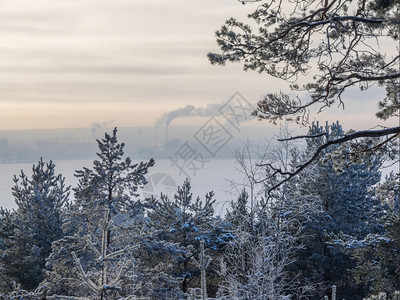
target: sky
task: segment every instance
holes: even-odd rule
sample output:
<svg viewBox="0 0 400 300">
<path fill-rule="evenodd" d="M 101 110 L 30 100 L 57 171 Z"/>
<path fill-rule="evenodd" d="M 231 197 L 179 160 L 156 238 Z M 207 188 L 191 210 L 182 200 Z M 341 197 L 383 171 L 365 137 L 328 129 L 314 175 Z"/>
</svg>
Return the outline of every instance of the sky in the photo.
<svg viewBox="0 0 400 300">
<path fill-rule="evenodd" d="M 255 9 L 255 4 L 244 5 L 235 0 L 78 0 L 0 0 L 0 130 L 89 127 L 94 123 L 105 123 L 117 126 L 152 126 L 163 113 L 181 108 L 189 104 L 199 107 L 227 101 L 235 92 L 239 92 L 254 105 L 264 94 L 278 91 L 285 88 L 285 83 L 273 78 L 253 72 L 244 72 L 239 64 L 223 67 L 211 66 L 206 57 L 207 52 L 218 52 L 214 33 L 228 18 L 233 17 L 246 21 L 246 15 Z M 368 128 L 374 126 L 373 115 L 376 108 L 376 97 L 369 92 L 370 100 L 353 98 L 349 109 L 344 115 L 341 109 L 334 109 L 317 117 L 334 121 L 339 118 L 349 127 L 363 126 Z M 187 119 L 173 121 L 180 125 L 192 121 Z"/>
</svg>

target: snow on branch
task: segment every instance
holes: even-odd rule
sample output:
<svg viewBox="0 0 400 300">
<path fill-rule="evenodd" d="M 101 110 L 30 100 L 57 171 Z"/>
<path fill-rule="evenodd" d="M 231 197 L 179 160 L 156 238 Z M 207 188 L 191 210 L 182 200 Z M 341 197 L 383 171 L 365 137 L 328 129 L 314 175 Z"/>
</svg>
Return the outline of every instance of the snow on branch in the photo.
<svg viewBox="0 0 400 300">
<path fill-rule="evenodd" d="M 53 294 L 55 295 L 47 296 L 46 299 L 51 300 L 88 300 L 91 298 L 81 297 L 67 296 L 59 295 Z"/>
<path fill-rule="evenodd" d="M 76 256 L 75 252 L 72 252 L 72 255 L 78 269 L 79 274 L 78 275 L 86 284 L 90 289 L 96 293 L 99 293 L 102 289 L 102 287 L 97 285 L 90 279 L 88 275 L 84 270 L 79 258 Z"/>
<path fill-rule="evenodd" d="M 268 194 L 271 195 L 271 192 L 275 190 L 283 184 L 288 181 L 292 178 L 297 175 L 302 171 L 308 166 L 316 160 L 323 150 L 332 145 L 337 145 L 360 138 L 367 138 L 380 137 L 385 136 L 392 135 L 379 144 L 380 147 L 397 137 L 400 133 L 400 127 L 393 127 L 379 130 L 367 130 L 359 131 L 344 135 L 343 137 L 332 140 L 327 140 L 324 144 L 320 145 L 309 159 L 303 163 L 297 166 L 294 171 L 285 171 L 280 168 L 275 168 L 271 163 L 261 164 L 259 166 L 267 167 L 271 168 L 273 172 L 272 176 L 279 175 L 287 176 L 268 190 Z M 286 141 L 307 138 L 315 138 L 323 136 L 325 134 L 318 134 L 316 135 L 308 135 L 296 136 L 283 139 L 279 139 L 278 141 Z M 269 178 L 266 178 L 259 182 L 263 182 Z"/>
</svg>

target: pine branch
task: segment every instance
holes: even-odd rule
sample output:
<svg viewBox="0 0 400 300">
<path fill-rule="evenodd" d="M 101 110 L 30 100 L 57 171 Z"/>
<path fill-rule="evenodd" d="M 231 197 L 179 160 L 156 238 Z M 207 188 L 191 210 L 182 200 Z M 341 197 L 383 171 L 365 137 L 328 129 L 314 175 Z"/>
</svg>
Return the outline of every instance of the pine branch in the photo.
<svg viewBox="0 0 400 300">
<path fill-rule="evenodd" d="M 130 268 L 130 261 L 125 261 L 123 266 L 120 269 L 116 277 L 116 278 L 109 284 L 113 286 L 117 284 L 129 270 Z"/>
<path fill-rule="evenodd" d="M 127 252 L 130 248 L 131 247 L 127 246 L 126 247 L 122 249 L 111 253 L 106 255 L 104 258 L 104 260 L 111 260 L 116 257 Z"/>
<path fill-rule="evenodd" d="M 365 81 L 377 81 L 390 80 L 400 78 L 400 73 L 390 74 L 392 75 L 372 76 L 365 76 L 357 73 L 353 73 L 347 76 L 341 77 L 332 76 L 331 80 L 333 81 L 337 81 L 341 82 L 346 81 L 352 79 L 358 79 L 360 82 Z"/>
<path fill-rule="evenodd" d="M 72 255 L 73 257 L 78 269 L 79 274 L 78 274 L 85 282 L 90 289 L 96 293 L 99 293 L 102 289 L 102 287 L 100 287 L 93 282 L 89 277 L 84 270 L 79 258 L 77 258 L 77 257 L 74 251 L 73 250 Z"/>
<path fill-rule="evenodd" d="M 55 295 L 47 296 L 46 295 L 46 299 L 51 300 L 90 300 L 90 298 L 84 297 L 65 296 L 59 295 L 53 294 Z"/>
<path fill-rule="evenodd" d="M 302 171 L 308 166 L 316 160 L 323 150 L 330 146 L 339 144 L 360 138 L 365 138 L 380 137 L 390 135 L 394 135 L 390 138 L 386 140 L 389 141 L 400 134 L 400 127 L 393 127 L 391 128 L 387 128 L 380 130 L 368 130 L 360 131 L 345 135 L 343 137 L 333 140 L 329 140 L 317 148 L 311 157 L 305 162 L 297 166 L 295 171 L 284 171 L 279 168 L 274 168 L 271 163 L 257 165 L 260 166 L 269 167 L 274 171 L 273 176 L 278 174 L 288 176 L 276 184 L 268 190 L 268 195 L 271 196 L 271 192 L 277 189 L 283 184 L 291 179 Z M 301 138 L 314 138 L 322 135 L 314 135 L 312 136 L 298 136 L 292 137 L 285 139 L 281 139 L 278 141 L 286 141 L 293 140 Z M 269 178 L 264 179 L 258 183 L 264 182 Z"/>
<path fill-rule="evenodd" d="M 90 247 L 95 253 L 98 256 L 96 257 L 101 257 L 101 254 L 93 244 L 92 236 L 89 236 L 87 242 L 87 243 Z"/>
</svg>

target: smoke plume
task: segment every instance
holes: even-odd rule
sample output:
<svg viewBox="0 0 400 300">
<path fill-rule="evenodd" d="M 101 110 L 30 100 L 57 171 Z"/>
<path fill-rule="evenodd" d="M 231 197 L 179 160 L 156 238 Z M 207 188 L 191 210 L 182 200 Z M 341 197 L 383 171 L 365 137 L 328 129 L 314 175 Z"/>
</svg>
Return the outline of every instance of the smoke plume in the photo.
<svg viewBox="0 0 400 300">
<path fill-rule="evenodd" d="M 163 127 L 163 126 L 168 127 L 172 121 L 178 118 L 183 117 L 189 117 L 198 116 L 209 117 L 218 115 L 218 110 L 222 104 L 220 103 L 215 103 L 213 104 L 209 104 L 205 107 L 196 107 L 192 105 L 186 105 L 185 107 L 170 111 L 163 114 L 156 120 L 155 125 L 156 128 Z"/>
<path fill-rule="evenodd" d="M 104 134 L 105 130 L 103 129 L 109 125 L 115 122 L 115 120 L 109 120 L 111 121 L 106 121 L 99 123 L 100 122 L 95 122 L 91 124 L 90 128 L 91 132 L 91 136 L 94 138 L 96 138 L 96 133 L 100 131 L 101 134 Z"/>
</svg>

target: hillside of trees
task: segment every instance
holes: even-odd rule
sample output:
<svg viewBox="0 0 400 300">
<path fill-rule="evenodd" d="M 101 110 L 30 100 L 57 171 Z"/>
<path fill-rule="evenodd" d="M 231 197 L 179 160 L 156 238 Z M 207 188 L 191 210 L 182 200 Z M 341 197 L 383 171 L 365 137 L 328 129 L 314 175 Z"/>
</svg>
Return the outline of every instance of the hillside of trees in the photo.
<svg viewBox="0 0 400 300">
<path fill-rule="evenodd" d="M 14 178 L 13 192 L 18 208 L 12 211 L 2 209 L 0 223 L 0 285 L 2 299 L 302 299 L 321 299 L 330 294 L 330 286 L 336 285 L 339 299 L 361 299 L 383 291 L 392 296 L 399 288 L 398 264 L 399 226 L 397 188 L 394 173 L 382 179 L 380 169 L 384 161 L 379 155 L 366 155 L 355 162 L 338 164 L 332 160 L 320 160 L 291 181 L 286 182 L 270 195 L 267 191 L 281 179 L 279 174 L 266 177 L 264 163 L 273 160 L 277 167 L 292 168 L 317 148 L 321 141 L 316 139 L 302 146 L 290 141 L 283 142 L 284 147 L 270 147 L 262 154 L 251 153 L 247 146 L 234 152 L 239 169 L 247 175 L 246 180 L 237 184 L 238 197 L 233 199 L 224 216 L 216 215 L 213 206 L 216 200 L 212 191 L 201 197 L 195 197 L 187 180 L 180 185 L 172 198 L 162 194 L 158 198 L 140 199 L 136 191 L 146 184 L 146 176 L 156 162 L 152 159 L 134 165 L 124 154 L 124 144 L 117 140 L 117 128 L 111 133 L 98 142 L 98 159 L 93 162 L 93 167 L 75 171 L 80 183 L 73 190 L 65 184 L 63 175 L 57 175 L 55 163 L 41 160 L 33 166 L 32 177 L 27 177 L 24 172 Z M 340 123 L 323 126 L 312 124 L 309 134 L 324 133 L 334 138 L 344 133 Z M 344 147 L 334 145 L 325 150 L 324 157 L 328 157 Z"/>
<path fill-rule="evenodd" d="M 255 10 L 248 15 L 250 24 L 231 18 L 215 33 L 221 53 L 208 53 L 211 64 L 240 63 L 245 70 L 273 76 L 290 83 L 290 91 L 266 94 L 258 103 L 254 114 L 262 121 L 266 120 L 277 124 L 282 120 L 308 127 L 308 134 L 292 137 L 283 126 L 278 145 L 268 144 L 255 153 L 246 145 L 233 152 L 239 170 L 246 178 L 231 187 L 238 192 L 224 215 L 215 214 L 214 207 L 216 200 L 213 191 L 197 197 L 188 180 L 181 183 L 173 196 L 162 195 L 145 199 L 138 198 L 138 192 L 147 182 L 146 177 L 156 162 L 152 159 L 135 164 L 124 153 L 124 144 L 118 141 L 116 128 L 98 141 L 97 157 L 92 167 L 75 171 L 80 183 L 73 189 L 68 186 L 52 161 L 46 162 L 41 159 L 33 167 L 31 177 L 22 172 L 14 178 L 13 193 L 18 209 L 0 211 L 0 298 L 5 299 L 259 299 L 267 300 L 302 299 L 399 299 L 400 263 L 399 173 L 382 174 L 384 168 L 399 165 L 400 126 L 395 125 L 400 115 L 400 0 L 308 0 L 274 1 L 248 0 L 242 4 L 255 2 Z M 386 96 L 377 100 L 376 120 L 392 126 L 372 124 L 370 128 L 358 131 L 342 127 L 339 121 L 333 124 L 313 122 L 312 109 L 325 110 L 336 104 L 342 108 L 355 92 L 368 93 L 372 87 L 383 90 Z M 334 284 L 336 295 L 330 294 Z"/>
</svg>

